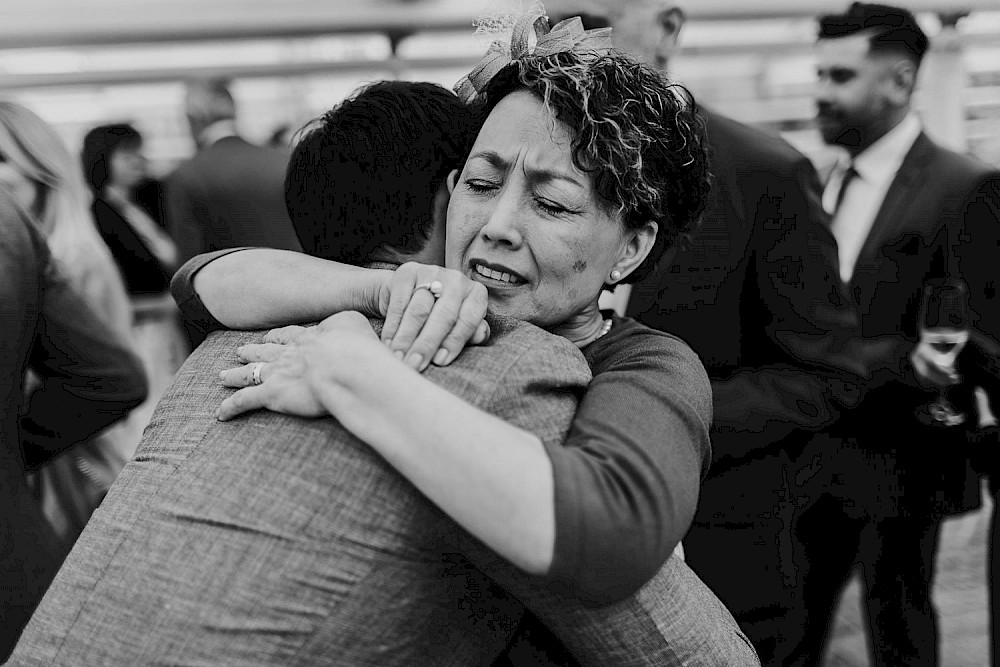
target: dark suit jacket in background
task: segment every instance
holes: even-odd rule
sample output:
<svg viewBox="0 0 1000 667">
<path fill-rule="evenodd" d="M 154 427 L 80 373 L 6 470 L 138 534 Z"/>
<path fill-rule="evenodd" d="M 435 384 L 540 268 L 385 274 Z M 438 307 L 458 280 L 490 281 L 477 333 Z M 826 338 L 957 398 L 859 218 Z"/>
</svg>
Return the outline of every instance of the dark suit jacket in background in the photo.
<svg viewBox="0 0 1000 667">
<path fill-rule="evenodd" d="M 167 181 L 166 190 L 167 227 L 178 246 L 181 264 L 195 255 L 219 249 L 247 246 L 302 250 L 285 208 L 283 184 L 289 155 L 286 150 L 255 146 L 236 136 L 220 139 L 177 167 Z"/>
<path fill-rule="evenodd" d="M 0 536 L 0 661 L 4 660 L 56 571 L 66 547 L 60 544 L 28 487 L 25 469 L 34 469 L 64 449 L 87 438 L 122 417 L 145 398 L 146 386 L 141 363 L 130 351 L 130 346 L 99 320 L 52 263 L 47 246 L 25 213 L 15 206 L 7 191 L 0 187 L 0 371 Z M 25 399 L 24 372 L 30 367 L 41 379 L 41 386 Z"/>
</svg>

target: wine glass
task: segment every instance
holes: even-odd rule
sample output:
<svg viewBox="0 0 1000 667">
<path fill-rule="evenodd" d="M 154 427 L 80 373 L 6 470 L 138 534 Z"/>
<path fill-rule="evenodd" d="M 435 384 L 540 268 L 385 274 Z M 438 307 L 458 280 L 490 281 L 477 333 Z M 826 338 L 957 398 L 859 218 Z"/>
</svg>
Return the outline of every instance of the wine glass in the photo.
<svg viewBox="0 0 1000 667">
<path fill-rule="evenodd" d="M 939 368 L 947 370 L 954 374 L 956 358 L 969 339 L 967 288 L 963 282 L 952 279 L 925 283 L 923 287 L 918 326 L 921 343 L 928 345 L 936 357 L 933 361 Z M 944 426 L 955 426 L 965 423 L 967 416 L 956 409 L 947 398 L 947 388 L 940 388 L 938 397 L 927 406 L 927 412 L 933 421 Z"/>
</svg>

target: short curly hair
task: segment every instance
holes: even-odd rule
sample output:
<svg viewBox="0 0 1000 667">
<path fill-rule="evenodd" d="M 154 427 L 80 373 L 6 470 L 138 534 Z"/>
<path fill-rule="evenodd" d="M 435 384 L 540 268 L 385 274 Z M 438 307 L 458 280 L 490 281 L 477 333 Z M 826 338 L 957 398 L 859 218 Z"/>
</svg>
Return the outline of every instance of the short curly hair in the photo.
<svg viewBox="0 0 1000 667">
<path fill-rule="evenodd" d="M 538 96 L 551 113 L 573 131 L 573 164 L 593 177 L 596 192 L 609 210 L 618 213 L 627 229 L 637 229 L 650 220 L 657 223 L 660 229 L 650 253 L 640 266 L 622 282 L 638 282 L 651 273 L 667 248 L 685 244 L 700 218 L 710 189 L 708 150 L 703 121 L 698 113 L 695 100 L 687 89 L 620 51 L 602 53 L 569 51 L 546 56 L 528 56 L 512 62 L 487 85 L 479 103 L 479 111 L 487 115 L 506 95 L 524 88 Z"/>
</svg>

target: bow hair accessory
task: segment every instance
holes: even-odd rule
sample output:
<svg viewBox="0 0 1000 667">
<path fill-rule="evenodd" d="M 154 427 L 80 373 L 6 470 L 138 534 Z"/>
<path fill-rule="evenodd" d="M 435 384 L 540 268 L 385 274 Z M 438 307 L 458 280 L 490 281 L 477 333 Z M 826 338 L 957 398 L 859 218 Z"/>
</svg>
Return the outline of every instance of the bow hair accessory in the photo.
<svg viewBox="0 0 1000 667">
<path fill-rule="evenodd" d="M 612 31 L 611 27 L 585 30 L 579 17 L 566 18 L 550 28 L 547 15 L 533 12 L 523 15 L 514 23 L 509 45 L 499 40 L 493 41 L 480 62 L 454 86 L 454 91 L 464 103 L 469 104 L 477 98 L 497 74 L 509 64 L 530 55 L 543 57 L 565 52 L 580 51 L 603 54 L 612 50 Z"/>
</svg>

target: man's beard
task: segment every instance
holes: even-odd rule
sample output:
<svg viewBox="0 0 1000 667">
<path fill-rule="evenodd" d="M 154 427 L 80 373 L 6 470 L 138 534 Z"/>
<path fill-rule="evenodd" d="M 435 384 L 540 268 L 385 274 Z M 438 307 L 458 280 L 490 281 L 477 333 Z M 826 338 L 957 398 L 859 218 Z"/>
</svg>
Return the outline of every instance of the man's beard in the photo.
<svg viewBox="0 0 1000 667">
<path fill-rule="evenodd" d="M 854 127 L 842 127 L 838 128 L 831 128 L 821 131 L 824 140 L 827 144 L 841 146 L 847 148 L 857 148 L 863 145 L 863 136 L 861 131 Z"/>
</svg>

